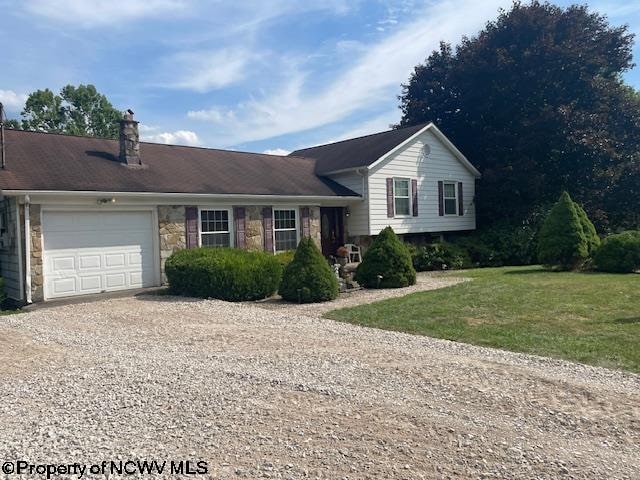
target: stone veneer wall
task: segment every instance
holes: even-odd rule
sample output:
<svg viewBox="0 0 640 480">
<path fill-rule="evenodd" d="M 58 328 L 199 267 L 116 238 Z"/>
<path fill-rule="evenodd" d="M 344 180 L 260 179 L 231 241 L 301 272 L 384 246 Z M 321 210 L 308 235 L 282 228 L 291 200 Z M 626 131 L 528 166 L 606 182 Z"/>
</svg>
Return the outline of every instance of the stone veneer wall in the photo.
<svg viewBox="0 0 640 480">
<path fill-rule="evenodd" d="M 173 253 L 178 250 L 186 248 L 185 206 L 158 206 L 159 240 L 160 238 L 160 259 L 163 285 L 167 280 L 165 274 L 165 263 L 168 257 Z"/>
<path fill-rule="evenodd" d="M 186 248 L 185 206 L 158 206 L 158 216 L 160 255 L 162 282 L 166 284 L 166 277 L 164 271 L 164 266 L 167 258 L 175 251 Z M 37 204 L 30 204 L 31 237 L 31 281 L 32 301 L 37 302 L 43 300 L 43 286 L 44 282 L 43 275 L 41 230 L 40 215 L 41 207 Z M 265 206 L 245 206 L 246 225 L 245 223 L 246 246 L 247 250 L 264 250 L 264 234 L 262 220 L 262 210 Z M 321 234 L 320 207 L 314 206 L 310 207 L 310 233 L 319 248 L 321 248 Z"/>
<path fill-rule="evenodd" d="M 321 244 L 321 224 L 320 207 L 315 206 L 313 207 L 309 207 L 310 211 L 310 235 L 314 240 L 317 246 L 320 250 L 322 249 Z"/>
<path fill-rule="evenodd" d="M 262 220 L 262 212 L 263 206 L 245 206 L 245 249 L 253 251 L 260 251 L 264 250 L 264 232 Z"/>
<path fill-rule="evenodd" d="M 31 278 L 31 293 L 33 302 L 38 302 L 44 300 L 44 295 L 43 286 L 44 282 L 43 275 L 42 250 L 41 219 L 41 206 L 38 204 L 31 204 L 29 207 L 30 231 L 30 242 Z"/>
</svg>

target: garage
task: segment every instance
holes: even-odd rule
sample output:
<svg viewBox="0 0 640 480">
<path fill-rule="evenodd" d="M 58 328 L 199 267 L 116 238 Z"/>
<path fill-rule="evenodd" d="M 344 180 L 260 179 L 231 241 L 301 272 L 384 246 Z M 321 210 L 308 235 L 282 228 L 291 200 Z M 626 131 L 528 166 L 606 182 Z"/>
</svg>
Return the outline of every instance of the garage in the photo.
<svg viewBox="0 0 640 480">
<path fill-rule="evenodd" d="M 156 230 L 152 211 L 138 211 L 44 210 L 42 216 L 44 294 L 47 299 L 139 288 L 157 285 L 157 266 L 154 242 Z"/>
</svg>

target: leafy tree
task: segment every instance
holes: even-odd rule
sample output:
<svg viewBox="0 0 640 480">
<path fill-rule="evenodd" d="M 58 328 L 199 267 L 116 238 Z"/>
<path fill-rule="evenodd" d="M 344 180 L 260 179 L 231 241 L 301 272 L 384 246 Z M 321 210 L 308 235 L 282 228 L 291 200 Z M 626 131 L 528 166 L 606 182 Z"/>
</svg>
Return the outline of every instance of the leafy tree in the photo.
<svg viewBox="0 0 640 480">
<path fill-rule="evenodd" d="M 21 124 L 19 120 L 13 119 L 6 119 L 4 123 L 5 127 L 15 129 L 21 129 Z"/>
<path fill-rule="evenodd" d="M 455 49 L 445 42 L 415 69 L 399 98 L 402 117 L 399 126 L 409 126 L 428 121 L 434 121 L 483 173 L 477 192 L 478 220 L 481 225 L 489 225 L 498 219 L 520 224 L 537 208 L 553 202 L 563 190 L 572 190 L 599 226 L 611 229 L 637 224 L 640 210 L 640 154 L 640 95 L 622 82 L 622 74 L 632 67 L 633 36 L 626 27 L 612 27 L 604 16 L 590 11 L 587 6 L 574 5 L 564 9 L 548 3 L 534 1 L 526 4 L 515 2 L 510 10 L 502 12 L 475 37 L 463 39 Z"/>
<path fill-rule="evenodd" d="M 589 245 L 575 204 L 567 192 L 563 192 L 558 201 L 550 211 L 541 228 L 538 243 L 538 251 L 539 261 L 544 265 L 565 270 L 577 268 L 589 257 Z"/>
<path fill-rule="evenodd" d="M 93 85 L 82 85 L 76 86 L 68 85 L 62 88 L 59 96 L 48 89 L 32 92 L 27 99 L 22 115 L 23 117 L 22 128 L 30 130 L 86 136 L 94 136 L 108 138 L 118 138 L 118 122 L 122 114 L 116 109 L 112 105 L 104 95 L 99 93 Z"/>
<path fill-rule="evenodd" d="M 413 266 L 411 255 L 408 248 L 400 241 L 390 226 L 380 232 L 366 252 L 363 259 L 356 272 L 355 280 L 367 288 L 396 288 L 405 287 L 416 283 L 416 272 Z"/>
<path fill-rule="evenodd" d="M 313 240 L 307 237 L 301 240 L 290 263 L 285 268 L 279 290 L 280 295 L 286 300 L 294 302 L 310 303 L 332 300 L 338 296 L 339 288 L 338 280 Z"/>
</svg>

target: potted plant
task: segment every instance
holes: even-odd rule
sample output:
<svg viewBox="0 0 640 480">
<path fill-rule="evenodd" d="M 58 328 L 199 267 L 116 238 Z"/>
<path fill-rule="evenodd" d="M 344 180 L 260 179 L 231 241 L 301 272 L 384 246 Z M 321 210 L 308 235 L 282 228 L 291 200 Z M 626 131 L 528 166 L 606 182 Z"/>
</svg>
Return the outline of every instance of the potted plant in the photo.
<svg viewBox="0 0 640 480">
<path fill-rule="evenodd" d="M 337 260 L 340 265 L 344 267 L 348 262 L 348 250 L 345 246 L 341 246 L 337 249 L 336 254 Z"/>
</svg>

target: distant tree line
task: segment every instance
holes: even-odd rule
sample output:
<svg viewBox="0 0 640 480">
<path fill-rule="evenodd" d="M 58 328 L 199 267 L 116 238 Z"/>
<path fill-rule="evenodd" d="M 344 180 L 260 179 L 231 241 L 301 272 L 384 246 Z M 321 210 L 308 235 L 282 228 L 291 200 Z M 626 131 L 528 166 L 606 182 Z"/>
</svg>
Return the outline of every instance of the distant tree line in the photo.
<svg viewBox="0 0 640 480">
<path fill-rule="evenodd" d="M 398 128 L 430 121 L 436 123 L 482 172 L 476 199 L 479 225 L 487 227 L 502 221 L 517 225 L 535 223 L 565 189 L 582 205 L 601 231 L 638 228 L 640 221 L 640 93 L 623 81 L 622 75 L 632 67 L 633 36 L 625 26 L 612 27 L 605 16 L 592 12 L 585 6 L 558 7 L 552 4 L 535 1 L 525 4 L 517 2 L 473 38 L 463 38 L 455 48 L 445 42 L 415 69 L 399 98 L 402 117 Z"/>
</svg>

